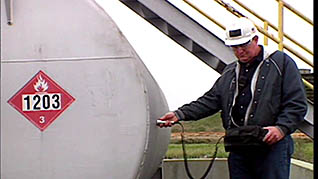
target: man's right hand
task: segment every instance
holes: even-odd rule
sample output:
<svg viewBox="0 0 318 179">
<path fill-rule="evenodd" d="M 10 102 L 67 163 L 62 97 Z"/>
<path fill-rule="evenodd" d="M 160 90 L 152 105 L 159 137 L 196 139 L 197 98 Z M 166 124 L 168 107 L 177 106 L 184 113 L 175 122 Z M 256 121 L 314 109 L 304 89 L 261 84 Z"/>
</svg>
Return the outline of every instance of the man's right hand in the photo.
<svg viewBox="0 0 318 179">
<path fill-rule="evenodd" d="M 176 116 L 174 112 L 169 112 L 167 113 L 158 119 L 162 121 L 166 121 L 167 122 L 163 123 L 157 125 L 161 128 L 164 127 L 170 127 L 174 124 L 178 122 L 179 120 Z"/>
</svg>

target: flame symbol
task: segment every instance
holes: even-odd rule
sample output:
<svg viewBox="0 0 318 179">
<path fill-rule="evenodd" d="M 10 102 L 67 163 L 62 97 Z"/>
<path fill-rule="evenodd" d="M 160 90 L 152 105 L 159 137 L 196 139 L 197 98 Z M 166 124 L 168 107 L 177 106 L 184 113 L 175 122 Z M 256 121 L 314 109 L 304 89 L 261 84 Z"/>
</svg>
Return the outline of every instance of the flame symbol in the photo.
<svg viewBox="0 0 318 179">
<path fill-rule="evenodd" d="M 34 89 L 38 92 L 44 92 L 48 89 L 48 85 L 46 81 L 43 79 L 41 75 L 40 74 L 37 78 L 38 80 L 34 85 Z"/>
</svg>

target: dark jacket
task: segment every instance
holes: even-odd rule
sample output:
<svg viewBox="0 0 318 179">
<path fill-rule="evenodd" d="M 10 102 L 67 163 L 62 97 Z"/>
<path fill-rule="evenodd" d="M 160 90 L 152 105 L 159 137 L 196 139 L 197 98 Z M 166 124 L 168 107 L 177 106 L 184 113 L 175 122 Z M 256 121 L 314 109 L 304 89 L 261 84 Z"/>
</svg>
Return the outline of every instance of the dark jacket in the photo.
<svg viewBox="0 0 318 179">
<path fill-rule="evenodd" d="M 306 96 L 304 87 L 301 76 L 295 63 L 288 55 L 280 51 L 276 51 L 275 60 L 271 56 L 273 53 L 264 48 L 264 59 L 257 68 L 253 76 L 251 83 L 252 98 L 249 104 L 244 121 L 244 125 L 275 126 L 279 126 L 282 131 L 286 134 L 289 134 L 295 131 L 299 123 L 303 121 L 307 110 Z M 201 97 L 194 101 L 179 108 L 175 112 L 179 120 L 198 120 L 211 115 L 221 110 L 221 115 L 224 129 L 227 129 L 233 120 L 231 114 L 232 107 L 235 103 L 234 99 L 236 98 L 238 89 L 237 79 L 240 66 L 239 62 L 233 62 L 226 67 L 211 89 Z"/>
</svg>

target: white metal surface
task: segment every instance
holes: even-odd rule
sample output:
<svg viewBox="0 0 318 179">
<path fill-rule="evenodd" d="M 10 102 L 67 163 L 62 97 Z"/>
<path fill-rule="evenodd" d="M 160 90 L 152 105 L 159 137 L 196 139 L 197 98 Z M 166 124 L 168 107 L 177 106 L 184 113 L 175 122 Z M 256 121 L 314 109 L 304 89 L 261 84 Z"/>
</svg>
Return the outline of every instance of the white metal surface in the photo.
<svg viewBox="0 0 318 179">
<path fill-rule="evenodd" d="M 150 178 L 156 171 L 167 149 L 170 135 L 169 129 L 159 129 L 156 125 L 156 119 L 169 110 L 165 98 L 156 82 L 115 24 L 105 12 L 93 0 L 57 0 L 53 1 L 17 0 L 13 2 L 12 13 L 13 26 L 7 25 L 7 14 L 4 4 L 6 0 L 1 0 L 1 127 L 1 179 L 21 178 L 28 179 L 93 179 L 110 178 L 114 179 L 143 178 Z M 42 132 L 6 102 L 31 79 L 39 70 L 43 71 L 76 99 L 47 129 Z"/>
</svg>

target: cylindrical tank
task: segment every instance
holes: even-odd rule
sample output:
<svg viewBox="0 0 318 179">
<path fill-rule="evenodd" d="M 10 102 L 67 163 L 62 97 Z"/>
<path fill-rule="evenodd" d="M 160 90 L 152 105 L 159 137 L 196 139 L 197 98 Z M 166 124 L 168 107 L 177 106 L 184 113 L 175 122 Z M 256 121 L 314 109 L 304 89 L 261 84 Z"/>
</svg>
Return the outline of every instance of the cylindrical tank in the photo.
<svg viewBox="0 0 318 179">
<path fill-rule="evenodd" d="M 1 0 L 1 117 L 1 179 L 120 179 L 151 178 L 158 168 L 167 149 L 170 135 L 170 129 L 161 129 L 156 126 L 156 119 L 168 111 L 168 105 L 160 88 L 126 39 L 109 16 L 92 0 L 56 0 L 50 1 L 28 0 Z M 8 25 L 8 19 L 12 19 L 13 25 Z"/>
</svg>

